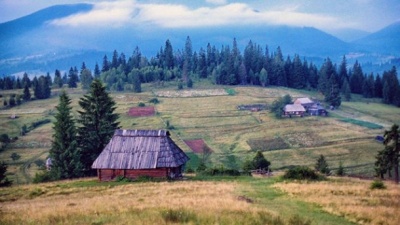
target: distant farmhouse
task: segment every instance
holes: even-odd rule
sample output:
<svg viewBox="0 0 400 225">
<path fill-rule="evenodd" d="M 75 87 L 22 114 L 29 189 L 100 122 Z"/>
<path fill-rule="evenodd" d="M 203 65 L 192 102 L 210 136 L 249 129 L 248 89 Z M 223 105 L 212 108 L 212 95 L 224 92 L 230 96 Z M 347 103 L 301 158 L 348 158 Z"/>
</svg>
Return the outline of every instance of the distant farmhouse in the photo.
<svg viewBox="0 0 400 225">
<path fill-rule="evenodd" d="M 287 117 L 298 116 L 302 117 L 306 115 L 315 116 L 327 116 L 328 114 L 327 110 L 322 106 L 321 106 L 319 102 L 316 102 L 308 98 L 304 97 L 305 98 L 299 98 L 294 101 L 294 104 L 289 104 L 284 107 L 283 112 L 283 116 Z"/>
<path fill-rule="evenodd" d="M 288 104 L 284 107 L 283 111 L 283 115 L 287 117 L 298 116 L 303 117 L 306 111 L 304 107 L 300 104 Z"/>
<path fill-rule="evenodd" d="M 189 158 L 174 142 L 170 137 L 170 133 L 165 130 L 116 130 L 112 138 L 105 148 L 92 165 L 92 168 L 97 170 L 99 180 L 104 181 L 109 181 L 121 176 L 132 179 L 135 179 L 141 176 L 146 176 L 160 178 L 169 178 L 173 179 L 182 177 L 182 173 L 185 165 Z"/>
</svg>

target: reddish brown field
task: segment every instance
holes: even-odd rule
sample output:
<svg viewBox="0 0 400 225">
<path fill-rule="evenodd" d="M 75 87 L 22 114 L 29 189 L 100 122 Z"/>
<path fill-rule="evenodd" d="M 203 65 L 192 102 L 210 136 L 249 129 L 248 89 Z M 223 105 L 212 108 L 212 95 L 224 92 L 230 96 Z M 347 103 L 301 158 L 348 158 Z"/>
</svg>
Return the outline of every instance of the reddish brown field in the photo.
<svg viewBox="0 0 400 225">
<path fill-rule="evenodd" d="M 154 106 L 148 106 L 146 107 L 133 107 L 129 109 L 128 114 L 129 116 L 136 117 L 150 116 L 154 116 L 155 114 L 155 110 Z"/>
<path fill-rule="evenodd" d="M 190 148 L 195 153 L 203 153 L 204 146 L 207 146 L 203 140 L 201 139 L 196 139 L 192 140 L 184 140 L 184 141 Z"/>
</svg>

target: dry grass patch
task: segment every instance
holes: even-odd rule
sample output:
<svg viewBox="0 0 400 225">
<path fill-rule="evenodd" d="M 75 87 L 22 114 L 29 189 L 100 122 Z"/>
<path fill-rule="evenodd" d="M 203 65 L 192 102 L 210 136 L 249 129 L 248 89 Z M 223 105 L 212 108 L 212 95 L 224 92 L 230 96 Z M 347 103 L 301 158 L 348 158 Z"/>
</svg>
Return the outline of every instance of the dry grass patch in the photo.
<svg viewBox="0 0 400 225">
<path fill-rule="evenodd" d="M 400 224 L 400 200 L 400 191 L 399 186 L 392 183 L 385 183 L 387 190 L 370 190 L 370 185 L 372 181 L 368 180 L 362 180 L 346 178 L 333 178 L 328 181 L 320 182 L 302 182 L 276 183 L 274 187 L 286 192 L 290 195 L 300 199 L 320 205 L 326 211 L 346 218 L 354 222 L 364 224 L 380 224 L 395 225 Z"/>
<path fill-rule="evenodd" d="M 118 186 L 73 187 L 65 183 L 55 183 L 39 185 L 31 185 L 1 190 L 0 200 L 2 201 L 0 223 L 9 224 L 13 221 L 22 224 L 54 224 L 54 220 L 64 224 L 74 224 L 78 221 L 82 224 L 91 224 L 94 215 L 97 217 L 118 215 L 118 219 L 106 224 L 144 224 L 148 221 L 163 223 L 162 213 L 155 213 L 168 209 L 177 210 L 184 209 L 196 215 L 200 215 L 200 219 L 209 218 L 212 223 L 218 222 L 218 217 L 229 219 L 230 217 L 235 218 L 231 213 L 236 212 L 240 215 L 263 213 L 268 214 L 267 210 L 259 208 L 246 201 L 240 200 L 235 189 L 236 183 L 232 182 L 227 183 L 219 182 L 162 182 L 158 183 L 137 183 Z M 133 222 L 130 217 L 124 218 L 126 214 L 135 211 L 142 212 L 143 217 Z M 89 219 L 87 223 L 81 222 Z M 154 218 L 149 218 L 151 214 Z"/>
<path fill-rule="evenodd" d="M 182 98 L 191 97 L 202 97 L 215 96 L 219 96 L 228 95 L 227 91 L 224 89 L 207 89 L 205 90 L 177 90 L 159 91 L 155 91 L 154 94 L 159 97 L 174 97 L 174 98 L 178 97 Z"/>
</svg>

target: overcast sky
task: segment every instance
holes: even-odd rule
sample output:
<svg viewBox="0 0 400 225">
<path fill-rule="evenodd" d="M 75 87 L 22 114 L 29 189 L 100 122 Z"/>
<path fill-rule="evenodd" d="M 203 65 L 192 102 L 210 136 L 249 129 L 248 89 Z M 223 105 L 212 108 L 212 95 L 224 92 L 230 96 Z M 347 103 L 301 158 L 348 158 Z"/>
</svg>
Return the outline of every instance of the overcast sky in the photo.
<svg viewBox="0 0 400 225">
<path fill-rule="evenodd" d="M 198 0 L 194 1 L 182 0 L 163 1 L 159 0 L 138 0 L 134 1 L 120 0 L 109 1 L 47 0 L 0 0 L 0 23 L 18 18 L 55 4 L 67 4 L 81 2 L 88 2 L 95 3 L 94 9 L 90 12 L 69 17 L 53 22 L 56 26 L 93 26 L 97 24 L 116 26 L 145 23 L 166 28 L 182 28 L 216 26 L 237 24 L 248 25 L 268 24 L 277 25 L 312 26 L 326 31 L 347 28 L 373 32 L 400 20 L 400 0 L 394 0 L 263 0 L 232 1 L 228 0 Z"/>
</svg>

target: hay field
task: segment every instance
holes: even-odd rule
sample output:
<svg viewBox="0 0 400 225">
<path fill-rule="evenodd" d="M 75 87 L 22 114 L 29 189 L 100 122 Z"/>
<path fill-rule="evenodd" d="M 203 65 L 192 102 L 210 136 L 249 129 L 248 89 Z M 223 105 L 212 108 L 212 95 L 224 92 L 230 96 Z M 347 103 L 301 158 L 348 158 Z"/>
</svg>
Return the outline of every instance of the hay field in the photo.
<svg viewBox="0 0 400 225">
<path fill-rule="evenodd" d="M 292 224 L 322 224 L 330 225 L 351 223 L 342 217 L 323 212 L 320 207 L 305 202 L 301 200 L 290 197 L 272 186 L 277 179 L 263 179 L 247 177 L 232 179 L 218 178 L 211 180 L 192 180 L 173 182 L 145 182 L 123 183 L 112 182 L 102 183 L 92 179 L 84 179 L 35 185 L 26 185 L 0 189 L 0 224 L 8 224 L 177 224 L 275 224 L 279 225 Z"/>
<path fill-rule="evenodd" d="M 238 110 L 236 106 L 244 104 L 270 104 L 277 98 L 289 93 L 293 98 L 304 97 L 323 98 L 318 93 L 294 89 L 271 87 L 266 88 L 256 87 L 226 87 L 206 85 L 202 83 L 200 88 L 190 90 L 186 89 L 183 96 L 177 94 L 178 97 L 157 97 L 156 93 L 179 93 L 175 86 L 167 85 L 163 87 L 147 84 L 143 86 L 144 93 L 115 92 L 110 94 L 118 105 L 116 111 L 120 116 L 120 124 L 122 129 L 166 129 L 167 122 L 174 128 L 170 130 L 172 137 L 184 151 L 192 151 L 182 140 L 201 139 L 214 151 L 210 159 L 210 166 L 221 166 L 240 168 L 244 160 L 253 156 L 255 150 L 262 150 L 274 169 L 282 169 L 292 165 L 313 165 L 316 158 L 321 154 L 326 155 L 331 168 L 336 168 L 341 161 L 348 172 L 356 174 L 373 175 L 373 170 L 371 166 L 375 160 L 375 155 L 383 146 L 374 140 L 375 135 L 380 135 L 395 122 L 400 120 L 399 108 L 376 103 L 354 102 L 344 102 L 340 110 L 330 111 L 331 117 L 313 117 L 277 119 L 267 111 L 252 112 Z M 54 120 L 55 107 L 58 103 L 57 93 L 62 90 L 56 89 L 50 99 L 29 102 L 13 108 L 9 108 L 0 110 L 0 134 L 4 133 L 20 138 L 10 145 L 10 151 L 17 151 L 21 148 L 40 149 L 48 149 L 51 143 L 52 129 L 52 123 L 43 125 L 31 131 L 25 136 L 19 136 L 21 127 L 42 119 L 49 119 Z M 139 103 L 144 103 L 148 106 L 155 106 L 156 115 L 148 117 L 130 117 L 127 113 L 131 107 L 137 107 Z M 285 148 L 279 150 L 267 151 L 268 147 L 257 149 L 251 149 L 249 144 L 253 139 L 268 146 L 268 140 L 283 140 Z M 339 121 L 340 118 L 349 118 L 371 122 L 382 125 L 384 129 L 370 129 L 352 124 Z M 78 117 L 78 102 L 85 92 L 80 89 L 67 89 L 72 101 L 74 116 Z M 8 174 L 12 180 L 14 175 L 21 177 L 20 169 L 14 169 Z M 223 94 L 229 89 L 234 90 L 235 95 Z M 158 98 L 159 104 L 148 103 L 153 98 Z M 28 162 L 20 161 L 19 165 L 29 168 Z M 9 153 L 0 153 L 0 158 L 7 159 Z M 13 120 L 8 117 L 14 113 L 19 117 Z M 230 162 L 234 158 L 236 162 Z"/>
</svg>

